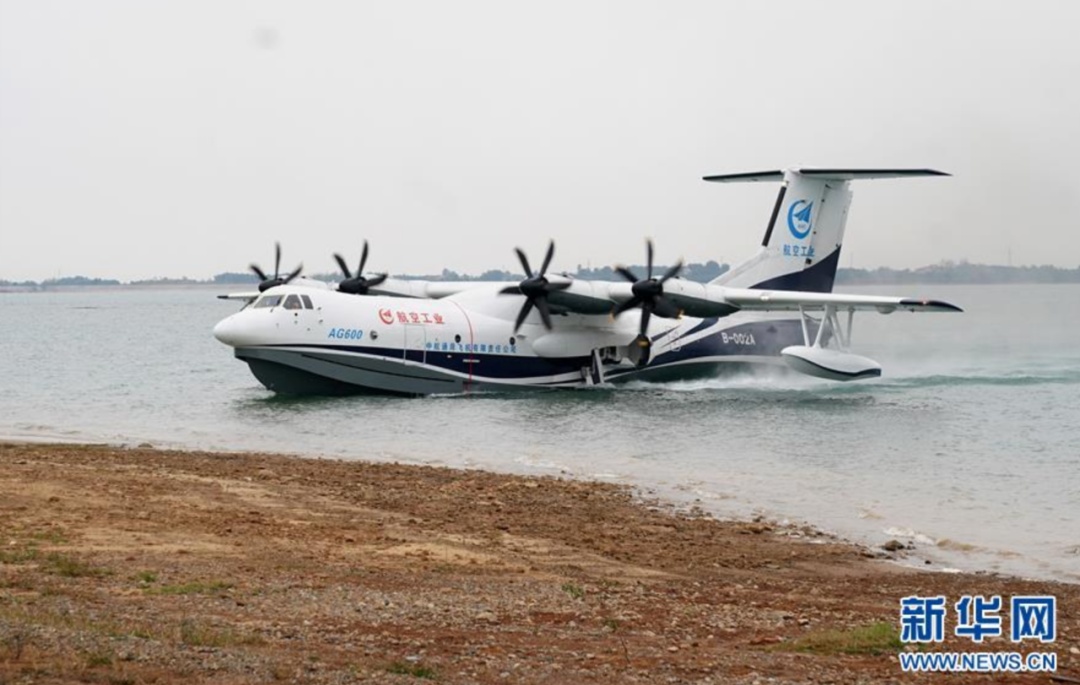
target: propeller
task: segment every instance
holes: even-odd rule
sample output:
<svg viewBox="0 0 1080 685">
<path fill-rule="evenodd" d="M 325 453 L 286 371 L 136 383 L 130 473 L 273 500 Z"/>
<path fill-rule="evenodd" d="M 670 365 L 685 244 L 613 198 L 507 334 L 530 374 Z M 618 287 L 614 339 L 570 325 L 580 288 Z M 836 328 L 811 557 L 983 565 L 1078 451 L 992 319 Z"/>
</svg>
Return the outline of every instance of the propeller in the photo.
<svg viewBox="0 0 1080 685">
<path fill-rule="evenodd" d="M 551 293 L 563 290 L 571 286 L 569 282 L 551 282 L 544 276 L 552 260 L 555 248 L 554 241 L 551 240 L 539 272 L 534 274 L 530 266 L 527 256 L 521 248 L 515 248 L 516 253 L 527 277 L 517 285 L 507 287 L 501 290 L 499 294 L 510 294 L 523 295 L 526 299 L 519 312 L 515 321 L 514 332 L 516 333 L 535 306 L 546 329 L 552 330 L 551 311 L 547 296 Z"/>
<path fill-rule="evenodd" d="M 384 282 L 387 278 L 387 274 L 378 274 L 368 278 L 362 275 L 368 258 L 369 250 L 368 240 L 365 240 L 358 268 L 354 276 L 350 271 L 343 257 L 336 253 L 332 255 L 346 278 L 338 284 L 338 291 L 349 294 L 360 295 L 366 295 L 370 289 Z"/>
<path fill-rule="evenodd" d="M 302 271 L 302 263 L 292 272 L 284 277 L 280 276 L 281 247 L 279 242 L 275 242 L 275 263 L 274 274 L 272 278 L 267 276 L 259 266 L 254 263 L 250 265 L 250 269 L 260 280 L 258 288 L 259 292 L 263 292 L 271 288 L 288 283 L 295 279 Z"/>
<path fill-rule="evenodd" d="M 646 348 L 651 344 L 647 335 L 648 324 L 653 314 L 665 318 L 678 318 L 682 311 L 669 299 L 664 296 L 663 284 L 680 273 L 684 263 L 680 260 L 659 278 L 653 277 L 653 265 L 654 247 L 650 238 L 647 242 L 647 278 L 641 279 L 626 267 L 616 265 L 615 269 L 621 276 L 632 284 L 632 298 L 614 307 L 611 316 L 616 317 L 633 308 L 638 307 L 642 310 L 639 335 L 636 341 L 639 347 Z"/>
</svg>

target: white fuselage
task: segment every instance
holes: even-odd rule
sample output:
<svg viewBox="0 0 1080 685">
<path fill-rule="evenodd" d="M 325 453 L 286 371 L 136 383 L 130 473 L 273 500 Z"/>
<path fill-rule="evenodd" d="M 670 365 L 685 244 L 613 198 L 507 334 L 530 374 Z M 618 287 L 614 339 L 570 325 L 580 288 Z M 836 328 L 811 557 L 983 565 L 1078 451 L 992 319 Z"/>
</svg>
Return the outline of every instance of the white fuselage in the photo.
<svg viewBox="0 0 1080 685">
<path fill-rule="evenodd" d="M 406 394 L 426 394 L 467 390 L 568 387 L 582 386 L 668 369 L 701 374 L 701 366 L 727 362 L 778 363 L 781 348 L 801 341 L 798 322 L 778 320 L 761 314 L 741 313 L 721 319 L 651 319 L 648 335 L 655 342 L 649 363 L 639 367 L 630 361 L 641 315 L 633 310 L 620 317 L 557 314 L 553 331 L 546 330 L 534 312 L 515 334 L 513 321 L 523 301 L 521 296 L 497 294 L 505 283 L 480 284 L 449 297 L 434 299 L 350 295 L 310 284 L 272 287 L 250 306 L 220 322 L 213 332 L 218 339 L 235 348 L 236 356 L 248 362 L 256 376 L 272 390 L 298 394 L 365 390 Z M 294 308 L 286 308 L 292 296 Z"/>
</svg>

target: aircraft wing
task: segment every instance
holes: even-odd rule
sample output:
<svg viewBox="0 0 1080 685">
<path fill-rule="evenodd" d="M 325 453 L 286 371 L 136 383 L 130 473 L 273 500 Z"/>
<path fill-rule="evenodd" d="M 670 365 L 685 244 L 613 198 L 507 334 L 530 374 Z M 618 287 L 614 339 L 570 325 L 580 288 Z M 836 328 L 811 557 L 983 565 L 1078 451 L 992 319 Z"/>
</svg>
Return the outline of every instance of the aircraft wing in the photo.
<svg viewBox="0 0 1080 685">
<path fill-rule="evenodd" d="M 233 293 L 217 295 L 217 299 L 226 300 L 240 300 L 249 302 L 258 298 L 260 294 L 257 290 L 252 292 L 247 292 Z"/>
<path fill-rule="evenodd" d="M 932 299 L 791 291 L 782 291 L 732 288 L 718 285 L 698 283 L 681 279 L 674 279 L 664 284 L 664 295 L 687 315 L 702 318 L 725 316 L 739 310 L 774 312 L 820 311 L 830 306 L 840 310 L 873 311 L 888 313 L 898 310 L 917 312 L 961 312 L 962 308 L 947 302 Z M 600 314 L 609 312 L 613 306 L 630 300 L 633 296 L 631 284 L 624 282 L 573 280 L 569 288 L 550 294 L 551 303 L 571 311 L 583 314 Z"/>
<path fill-rule="evenodd" d="M 746 289 L 722 288 L 724 300 L 742 310 L 753 311 L 808 311 L 823 310 L 827 306 L 833 306 L 838 310 L 871 311 L 875 310 L 886 314 L 898 310 L 917 312 L 963 312 L 961 308 L 945 301 L 929 299 L 830 293 L 817 293 L 794 291 L 778 291 Z"/>
<path fill-rule="evenodd" d="M 452 296 L 473 289 L 485 287 L 516 285 L 517 281 L 503 283 L 491 281 L 442 281 L 408 280 L 389 278 L 378 285 L 371 288 L 370 294 L 385 296 L 421 299 L 439 299 Z"/>
</svg>

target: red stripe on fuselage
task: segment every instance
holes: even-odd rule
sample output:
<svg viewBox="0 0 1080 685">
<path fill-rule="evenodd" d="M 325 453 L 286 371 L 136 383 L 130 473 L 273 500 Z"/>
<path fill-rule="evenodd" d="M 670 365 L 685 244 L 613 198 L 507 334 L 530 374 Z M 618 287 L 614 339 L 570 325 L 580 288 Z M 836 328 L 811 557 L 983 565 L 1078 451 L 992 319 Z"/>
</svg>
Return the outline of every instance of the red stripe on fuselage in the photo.
<svg viewBox="0 0 1080 685">
<path fill-rule="evenodd" d="M 473 381 L 473 369 L 474 357 L 472 353 L 474 342 L 474 333 L 471 321 L 468 316 L 466 310 L 457 303 L 452 300 L 447 300 L 456 306 L 465 318 L 469 332 L 469 345 L 470 353 L 468 359 L 468 369 L 469 377 L 463 389 L 466 393 Z"/>
</svg>

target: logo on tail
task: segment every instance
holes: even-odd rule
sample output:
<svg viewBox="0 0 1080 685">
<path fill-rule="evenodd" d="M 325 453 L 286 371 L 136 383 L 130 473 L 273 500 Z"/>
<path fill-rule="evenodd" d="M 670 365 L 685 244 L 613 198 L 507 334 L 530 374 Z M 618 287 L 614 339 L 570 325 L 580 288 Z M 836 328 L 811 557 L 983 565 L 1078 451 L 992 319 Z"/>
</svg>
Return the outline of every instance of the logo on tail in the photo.
<svg viewBox="0 0 1080 685">
<path fill-rule="evenodd" d="M 788 224 L 791 234 L 797 239 L 803 239 L 811 232 L 811 217 L 813 202 L 808 202 L 804 200 L 798 200 L 790 205 L 788 213 Z"/>
</svg>

